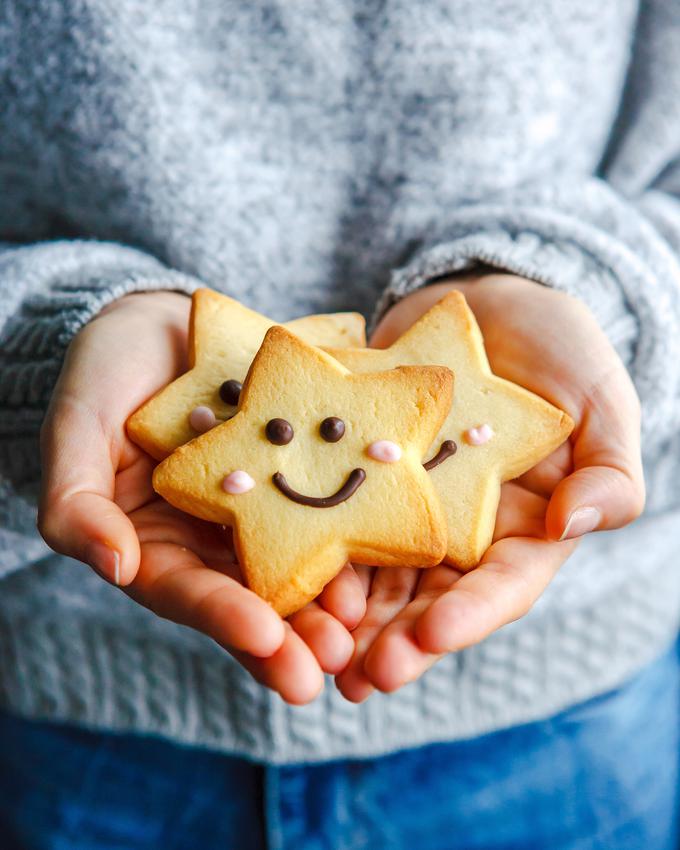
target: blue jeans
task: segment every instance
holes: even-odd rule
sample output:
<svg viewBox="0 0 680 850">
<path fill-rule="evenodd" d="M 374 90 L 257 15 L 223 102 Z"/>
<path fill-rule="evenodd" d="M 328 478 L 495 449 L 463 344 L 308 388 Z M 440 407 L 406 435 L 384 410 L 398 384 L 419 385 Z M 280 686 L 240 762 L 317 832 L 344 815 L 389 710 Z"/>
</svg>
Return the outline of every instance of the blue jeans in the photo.
<svg viewBox="0 0 680 850">
<path fill-rule="evenodd" d="M 587 850 L 669 850 L 678 846 L 677 790 L 679 750 L 680 663 L 676 646 L 619 690 L 576 707 L 550 719 L 460 742 L 440 744 L 370 760 L 280 767 L 263 766 L 213 752 L 177 746 L 161 739 L 94 733 L 58 725 L 30 722 L 0 714 L 0 847 L 4 850 L 189 850 L 292 848 L 296 850 L 402 850 Z"/>
</svg>

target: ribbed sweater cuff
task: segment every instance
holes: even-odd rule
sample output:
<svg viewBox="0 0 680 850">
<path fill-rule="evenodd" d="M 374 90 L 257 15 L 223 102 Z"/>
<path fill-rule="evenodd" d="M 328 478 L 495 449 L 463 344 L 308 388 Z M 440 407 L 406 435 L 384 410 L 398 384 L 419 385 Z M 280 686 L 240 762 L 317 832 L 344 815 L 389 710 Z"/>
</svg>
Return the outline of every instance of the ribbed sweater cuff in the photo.
<svg viewBox="0 0 680 850">
<path fill-rule="evenodd" d="M 133 249 L 111 243 L 75 241 L 47 243 L 0 252 L 0 286 L 7 296 L 0 315 L 2 319 L 0 369 L 0 434 L 7 437 L 21 437 L 37 431 L 60 370 L 66 348 L 77 332 L 105 306 L 128 293 L 172 290 L 190 294 L 200 285 L 198 281 L 186 275 L 167 268 L 151 257 Z"/>
</svg>

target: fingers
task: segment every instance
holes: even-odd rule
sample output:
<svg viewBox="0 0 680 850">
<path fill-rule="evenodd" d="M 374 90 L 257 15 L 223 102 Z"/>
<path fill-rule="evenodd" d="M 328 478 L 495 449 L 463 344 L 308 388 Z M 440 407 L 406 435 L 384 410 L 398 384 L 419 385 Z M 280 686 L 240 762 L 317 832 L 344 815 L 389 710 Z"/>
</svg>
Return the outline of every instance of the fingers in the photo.
<svg viewBox="0 0 680 850">
<path fill-rule="evenodd" d="M 537 464 L 527 472 L 515 480 L 515 482 L 530 491 L 547 499 L 551 496 L 558 484 L 573 471 L 572 448 L 571 442 L 567 441 L 560 446 L 550 455 Z"/>
<path fill-rule="evenodd" d="M 365 620 L 355 631 L 357 649 L 350 665 L 336 680 L 340 691 L 351 701 L 365 700 L 375 688 L 384 692 L 391 692 L 418 678 L 446 652 L 459 650 L 482 640 L 497 629 L 527 613 L 576 545 L 574 541 L 559 543 L 525 537 L 511 537 L 500 540 L 491 547 L 478 568 L 465 575 L 445 565 L 422 571 L 414 598 L 410 602 L 407 582 L 401 589 L 401 594 L 393 596 L 393 608 L 381 598 L 378 579 L 384 574 L 399 571 L 383 570 L 377 573 Z M 499 520 L 509 526 L 517 522 L 516 512 L 525 513 L 530 518 L 519 523 L 519 527 L 542 520 L 545 501 L 515 485 L 508 485 L 506 517 Z"/>
<path fill-rule="evenodd" d="M 273 610 L 268 604 L 229 576 L 207 567 L 193 552 L 175 543 L 143 543 L 140 568 L 136 579 L 125 591 L 134 599 L 160 616 L 204 633 L 233 655 L 258 681 L 276 691 L 289 703 L 303 704 L 314 699 L 323 687 L 323 673 L 311 649 Z"/>
<path fill-rule="evenodd" d="M 460 571 L 444 565 L 435 568 L 422 571 L 415 597 L 376 635 L 364 658 L 362 672 L 370 685 L 384 692 L 391 692 L 418 678 L 441 657 L 440 644 L 448 635 L 440 636 L 441 625 L 436 626 L 439 644 L 421 645 L 415 626 L 426 611 L 456 586 L 462 575 Z M 546 500 L 511 481 L 503 486 L 496 525 L 496 539 L 536 537 L 540 539 L 525 542 L 540 544 L 544 529 Z M 502 549 L 499 542 L 493 550 L 497 558 Z M 512 557 L 512 548 L 505 547 L 507 556 Z M 524 555 L 521 551 L 516 551 L 517 558 Z M 535 593 L 541 592 L 537 586 Z"/>
<path fill-rule="evenodd" d="M 135 579 L 126 590 L 131 597 L 160 616 L 193 628 L 209 636 L 230 653 L 261 682 L 279 692 L 289 703 L 302 704 L 313 699 L 323 686 L 323 673 L 313 651 L 267 603 L 243 586 L 228 543 L 229 537 L 216 526 L 186 517 L 159 500 L 148 505 L 133 515 L 142 542 L 140 568 Z M 344 649 L 345 660 L 351 655 L 352 641 L 343 626 L 317 606 L 310 606 L 301 614 L 301 628 L 311 633 L 315 625 L 318 633 L 314 647 L 328 667 L 342 663 L 342 642 L 349 640 Z"/>
<path fill-rule="evenodd" d="M 455 651 L 479 642 L 496 630 L 527 613 L 575 547 L 574 540 L 559 543 L 529 538 L 506 538 L 492 545 L 487 552 L 480 566 L 463 576 L 447 591 L 434 600 L 421 614 L 415 624 L 415 635 L 419 646 L 426 652 L 437 654 Z"/>
<path fill-rule="evenodd" d="M 359 580 L 365 597 L 367 597 L 370 593 L 374 575 L 377 569 L 378 568 L 371 567 L 364 565 L 353 565 L 353 568 Z"/>
<path fill-rule="evenodd" d="M 38 525 L 40 532 L 50 547 L 59 552 L 90 564 L 103 578 L 117 585 L 126 585 L 134 578 L 139 564 L 139 544 L 132 523 L 113 501 L 115 460 L 111 457 L 110 443 L 95 415 L 76 400 L 64 399 L 49 415 L 43 432 L 41 445 L 43 476 Z"/>
<path fill-rule="evenodd" d="M 374 687 L 364 670 L 364 661 L 367 653 L 379 633 L 408 603 L 416 586 L 420 570 L 406 568 L 385 568 L 376 571 L 367 605 L 366 613 L 361 623 L 353 632 L 354 644 L 354 653 L 350 662 L 340 675 L 336 677 L 336 684 L 343 695 L 352 702 L 361 702 L 369 696 Z"/>
<path fill-rule="evenodd" d="M 130 450 L 125 453 L 131 455 L 128 464 L 116 474 L 113 500 L 126 515 L 132 513 L 157 497 L 152 485 L 152 475 L 155 464 L 151 458 L 141 451 Z"/>
<path fill-rule="evenodd" d="M 592 466 L 577 471 L 559 485 L 552 498 L 547 514 L 547 531 L 550 537 L 555 540 L 576 538 L 592 531 L 619 528 L 631 522 L 640 514 L 644 501 L 642 486 L 632 479 L 626 472 L 607 466 Z"/>
<path fill-rule="evenodd" d="M 159 497 L 158 497 L 130 515 L 140 543 L 172 543 L 190 550 L 205 564 L 236 579 L 243 584 L 242 577 L 233 549 L 233 540 L 231 529 L 192 517 L 175 508 Z"/>
<path fill-rule="evenodd" d="M 311 650 L 289 624 L 285 623 L 285 636 L 282 645 L 272 656 L 263 659 L 257 658 L 238 652 L 232 653 L 251 674 L 261 684 L 277 692 L 287 702 L 294 705 L 304 705 L 314 700 L 324 688 L 323 674 Z"/>
<path fill-rule="evenodd" d="M 349 630 L 354 629 L 364 616 L 366 609 L 366 600 L 367 590 L 365 590 L 360 576 L 351 564 L 347 564 L 337 576 L 330 582 L 326 586 L 318 598 L 319 605 Z"/>
<path fill-rule="evenodd" d="M 348 564 L 324 589 L 318 599 L 308 605 L 301 611 L 289 618 L 290 623 L 312 651 L 322 670 L 327 673 L 338 674 L 345 669 L 352 657 L 355 646 L 353 637 L 349 631 L 355 628 L 365 615 L 369 573 L 367 569 L 362 567 L 355 568 Z"/>
<path fill-rule="evenodd" d="M 546 500 L 512 481 L 502 485 L 500 498 L 493 535 L 494 541 L 510 537 L 533 537 L 541 539 L 545 536 L 545 517 L 547 504 Z"/>
<path fill-rule="evenodd" d="M 383 692 L 389 693 L 417 679 L 439 659 L 440 655 L 428 652 L 419 645 L 415 632 L 415 625 L 422 613 L 460 578 L 461 574 L 458 570 L 444 565 L 422 571 L 415 597 L 379 634 L 367 653 L 364 662 L 364 674 L 374 687 Z"/>
<path fill-rule="evenodd" d="M 324 609 L 316 602 L 311 602 L 303 609 L 290 617 L 289 621 L 295 631 L 303 640 L 311 650 L 322 670 L 331 674 L 336 674 L 343 670 L 349 662 L 352 656 L 354 648 L 354 642 L 352 636 L 344 625 Z"/>
<path fill-rule="evenodd" d="M 229 651 L 240 651 L 259 657 L 271 657 L 282 647 L 285 635 L 284 623 L 268 604 L 231 577 L 207 567 L 195 553 L 174 543 L 154 542 L 142 544 L 140 568 L 136 577 L 126 590 L 131 597 L 160 616 L 203 632 Z"/>
<path fill-rule="evenodd" d="M 629 378 L 617 372 L 606 385 L 595 389 L 587 400 L 581 421 L 574 438 L 573 452 L 574 472 L 558 484 L 551 498 L 546 517 L 547 535 L 555 540 L 574 538 L 591 531 L 622 527 L 636 518 L 643 511 L 645 495 L 640 450 L 640 415 L 639 406 Z M 618 389 L 615 393 L 609 384 L 619 383 Z"/>
</svg>

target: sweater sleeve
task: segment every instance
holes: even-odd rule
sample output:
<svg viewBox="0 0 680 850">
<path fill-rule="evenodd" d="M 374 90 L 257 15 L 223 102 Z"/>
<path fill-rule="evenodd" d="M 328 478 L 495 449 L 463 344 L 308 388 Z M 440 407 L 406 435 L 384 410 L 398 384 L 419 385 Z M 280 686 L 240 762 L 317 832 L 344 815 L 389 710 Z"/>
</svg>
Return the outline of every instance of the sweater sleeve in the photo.
<svg viewBox="0 0 680 850">
<path fill-rule="evenodd" d="M 35 530 L 35 504 L 39 481 L 39 431 L 67 346 L 76 333 L 107 304 L 128 293 L 159 290 L 174 290 L 189 294 L 200 284 L 195 279 L 166 267 L 147 254 L 118 244 L 92 241 L 55 241 L 23 246 L 0 243 L 0 577 L 44 555 L 47 551 Z"/>
<path fill-rule="evenodd" d="M 680 502 L 680 463 L 680 110 L 676 107 L 680 89 L 680 63 L 676 57 L 680 32 L 680 11 L 672 4 L 652 0 L 642 5 L 626 86 L 602 166 L 595 175 L 561 175 L 548 184 L 528 185 L 454 210 L 449 218 L 427 234 L 402 268 L 395 270 L 378 306 L 377 317 L 406 294 L 439 278 L 484 264 L 532 279 L 582 299 L 594 313 L 630 372 L 643 406 L 643 450 L 648 478 L 649 507 L 661 509 Z"/>
<path fill-rule="evenodd" d="M 644 435 L 656 444 L 676 432 L 680 426 L 680 262 L 668 242 L 637 205 L 621 198 L 604 182 L 595 178 L 581 181 L 579 185 L 556 185 L 531 194 L 530 189 L 502 201 L 463 208 L 453 215 L 441 240 L 417 253 L 406 266 L 394 272 L 378 310 L 382 312 L 406 294 L 437 279 L 482 263 L 541 282 L 582 299 L 592 310 L 632 374 L 644 408 Z M 678 208 L 676 225 L 680 236 L 680 212 Z"/>
</svg>

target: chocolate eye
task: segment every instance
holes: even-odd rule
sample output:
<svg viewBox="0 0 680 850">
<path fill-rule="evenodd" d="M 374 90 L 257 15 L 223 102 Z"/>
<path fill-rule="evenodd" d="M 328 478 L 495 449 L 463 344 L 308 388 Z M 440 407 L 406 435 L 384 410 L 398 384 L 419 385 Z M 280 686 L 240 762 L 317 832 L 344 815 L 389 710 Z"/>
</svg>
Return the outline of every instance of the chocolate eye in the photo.
<svg viewBox="0 0 680 850">
<path fill-rule="evenodd" d="M 269 421 L 266 426 L 265 431 L 268 440 L 275 445 L 286 445 L 292 441 L 294 434 L 293 428 L 287 420 L 280 418 L 274 418 Z"/>
<path fill-rule="evenodd" d="M 332 443 L 338 442 L 344 435 L 345 431 L 345 425 L 343 420 L 337 417 L 326 417 L 320 424 L 319 430 L 322 438 L 326 441 Z"/>
<path fill-rule="evenodd" d="M 219 389 L 219 394 L 222 401 L 229 405 L 235 406 L 239 403 L 239 398 L 242 388 L 242 383 L 233 379 L 229 379 L 222 383 Z"/>
</svg>

